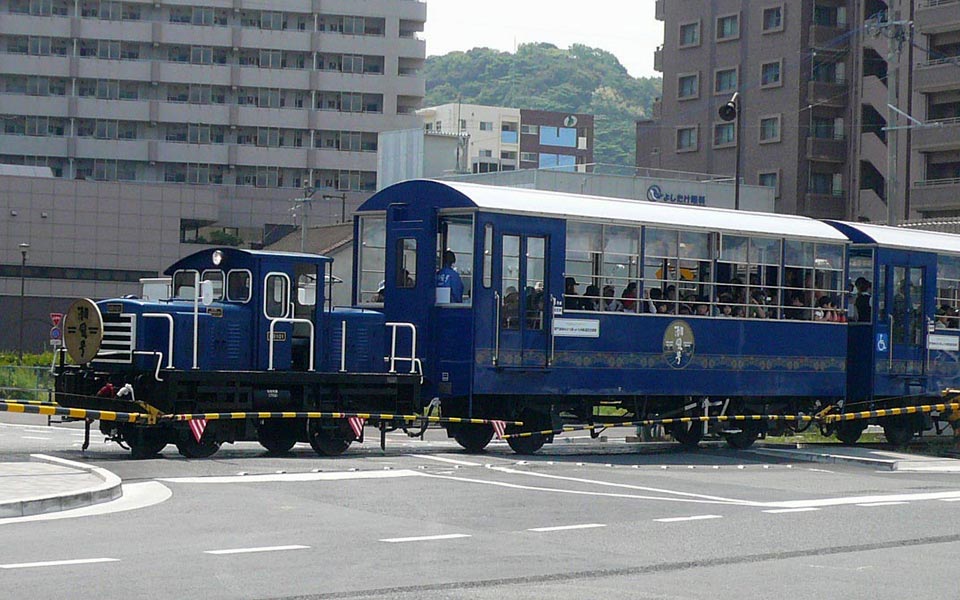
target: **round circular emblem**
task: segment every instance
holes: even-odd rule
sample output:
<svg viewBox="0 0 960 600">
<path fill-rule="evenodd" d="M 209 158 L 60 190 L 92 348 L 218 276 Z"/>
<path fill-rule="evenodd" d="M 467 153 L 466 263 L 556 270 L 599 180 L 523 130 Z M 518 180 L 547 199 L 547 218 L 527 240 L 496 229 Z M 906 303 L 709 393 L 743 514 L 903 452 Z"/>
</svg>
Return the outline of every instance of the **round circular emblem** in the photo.
<svg viewBox="0 0 960 600">
<path fill-rule="evenodd" d="M 662 200 L 663 196 L 662 189 L 657 185 L 651 185 L 647 191 L 647 198 L 649 201 L 656 202 Z"/>
<path fill-rule="evenodd" d="M 99 351 L 103 338 L 103 320 L 99 309 L 95 303 L 88 299 L 78 299 L 72 303 L 64 317 L 64 343 L 71 359 L 76 364 L 86 364 L 92 360 Z"/>
<path fill-rule="evenodd" d="M 663 340 L 663 354 L 665 359 L 670 366 L 677 369 L 682 369 L 688 365 L 694 353 L 695 341 L 693 330 L 687 322 L 682 320 L 674 320 L 667 326 Z"/>
</svg>

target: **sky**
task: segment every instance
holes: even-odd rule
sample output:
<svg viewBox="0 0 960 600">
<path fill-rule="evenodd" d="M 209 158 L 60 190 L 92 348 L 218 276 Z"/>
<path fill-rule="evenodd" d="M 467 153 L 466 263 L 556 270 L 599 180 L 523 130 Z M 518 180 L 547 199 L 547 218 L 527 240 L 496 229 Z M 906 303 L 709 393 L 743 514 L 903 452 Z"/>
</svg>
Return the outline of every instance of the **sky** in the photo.
<svg viewBox="0 0 960 600">
<path fill-rule="evenodd" d="M 615 55 L 634 77 L 660 76 L 653 68 L 653 52 L 663 41 L 663 23 L 654 19 L 654 0 L 591 0 L 587 2 L 568 0 L 484 0 L 475 3 L 463 0 L 427 0 L 427 21 L 425 30 L 427 56 L 480 47 L 487 47 L 512 52 L 518 44 L 532 42 L 548 42 L 562 48 L 578 43 L 606 50 Z"/>
</svg>

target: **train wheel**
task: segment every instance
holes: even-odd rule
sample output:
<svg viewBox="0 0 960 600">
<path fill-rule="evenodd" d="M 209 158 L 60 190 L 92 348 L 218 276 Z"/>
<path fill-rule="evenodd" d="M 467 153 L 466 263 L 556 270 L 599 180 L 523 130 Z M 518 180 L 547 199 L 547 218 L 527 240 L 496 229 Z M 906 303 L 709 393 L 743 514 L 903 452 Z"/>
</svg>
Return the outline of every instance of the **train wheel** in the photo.
<svg viewBox="0 0 960 600">
<path fill-rule="evenodd" d="M 216 441 L 208 427 L 204 434 L 199 442 L 195 439 L 189 430 L 184 431 L 176 443 L 177 449 L 182 456 L 192 459 L 207 458 L 215 454 L 220 449 L 220 443 Z"/>
<path fill-rule="evenodd" d="M 324 424 L 321 420 L 311 419 L 307 423 L 307 434 L 308 440 L 311 446 L 318 455 L 325 456 L 338 456 L 344 453 L 348 449 L 351 444 L 352 439 L 347 439 L 336 425 Z"/>
<path fill-rule="evenodd" d="M 865 428 L 865 422 L 855 421 L 843 421 L 838 424 L 836 431 L 836 436 L 844 445 L 854 445 L 860 438 Z"/>
<path fill-rule="evenodd" d="M 540 434 L 526 437 L 513 437 L 507 438 L 508 445 L 516 453 L 522 455 L 531 455 L 535 453 L 543 447 L 546 441 L 545 436 Z M 519 430 L 512 432 L 508 428 L 506 433 L 519 433 Z"/>
<path fill-rule="evenodd" d="M 482 453 L 491 440 L 494 434 L 492 426 L 488 425 L 459 425 L 454 433 L 454 438 L 459 445 L 465 450 L 470 453 Z"/>
<path fill-rule="evenodd" d="M 298 441 L 297 429 L 294 420 L 288 419 L 282 420 L 264 420 L 259 423 L 258 430 L 258 442 L 271 454 L 284 454 L 289 452 Z"/>
<path fill-rule="evenodd" d="M 671 428 L 670 432 L 671 436 L 685 448 L 694 449 L 699 447 L 699 443 L 703 436 L 703 427 L 701 423 L 675 423 Z"/>
<path fill-rule="evenodd" d="M 159 454 L 166 446 L 168 442 L 167 433 L 163 428 L 157 426 L 145 427 L 134 426 L 124 431 L 124 440 L 131 450 L 132 458 L 137 459 L 142 459 L 151 458 Z"/>
<path fill-rule="evenodd" d="M 728 445 L 735 449 L 746 449 L 752 446 L 759 437 L 761 432 L 761 426 L 759 421 L 734 421 L 739 427 L 739 431 L 725 434 L 725 438 Z"/>
<path fill-rule="evenodd" d="M 915 430 L 912 420 L 907 417 L 893 417 L 885 420 L 883 427 L 885 437 L 890 444 L 894 446 L 901 446 L 905 445 L 913 438 Z"/>
</svg>

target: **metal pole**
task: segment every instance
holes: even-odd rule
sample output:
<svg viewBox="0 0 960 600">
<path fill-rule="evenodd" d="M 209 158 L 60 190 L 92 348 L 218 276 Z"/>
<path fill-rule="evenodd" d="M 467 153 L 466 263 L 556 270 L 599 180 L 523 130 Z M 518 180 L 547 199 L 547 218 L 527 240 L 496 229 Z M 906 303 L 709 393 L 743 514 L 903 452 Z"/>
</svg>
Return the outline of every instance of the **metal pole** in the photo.
<svg viewBox="0 0 960 600">
<path fill-rule="evenodd" d="M 27 256 L 27 251 L 30 246 L 28 243 L 20 243 L 19 246 L 22 257 L 20 273 L 20 307 L 19 330 L 18 357 L 18 364 L 23 365 L 23 334 L 25 306 L 25 267 Z"/>
<path fill-rule="evenodd" d="M 741 132 L 742 110 L 742 101 L 739 96 L 735 99 L 736 113 L 736 136 L 735 159 L 735 210 L 739 210 L 740 206 L 740 190 L 741 168 Z"/>
<path fill-rule="evenodd" d="M 887 123 L 887 173 L 885 190 L 886 194 L 887 225 L 895 226 L 898 219 L 898 212 L 894 207 L 898 193 L 897 170 L 897 130 L 889 128 L 895 127 L 897 117 L 896 110 L 898 93 L 899 46 L 898 37 L 888 30 L 887 82 L 887 102 L 888 106 Z"/>
</svg>

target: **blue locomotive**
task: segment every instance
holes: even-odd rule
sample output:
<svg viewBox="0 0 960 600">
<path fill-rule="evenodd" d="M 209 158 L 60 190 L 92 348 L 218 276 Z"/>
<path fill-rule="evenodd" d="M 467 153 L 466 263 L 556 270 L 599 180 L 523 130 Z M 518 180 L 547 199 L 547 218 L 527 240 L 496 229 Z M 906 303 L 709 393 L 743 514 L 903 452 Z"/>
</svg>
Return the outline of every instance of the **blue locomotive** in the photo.
<svg viewBox="0 0 960 600">
<path fill-rule="evenodd" d="M 523 421 L 506 432 L 557 431 L 570 422 L 595 425 L 653 418 L 812 414 L 831 405 L 846 412 L 911 405 L 957 383 L 960 342 L 960 237 L 853 223 L 448 182 L 408 181 L 380 191 L 360 207 L 355 218 L 353 308 L 335 308 L 325 301 L 330 259 L 321 256 L 222 249 L 202 251 L 171 265 L 172 291 L 170 300 L 111 299 L 70 309 L 101 314 L 103 341 L 82 349 L 68 322 L 67 344 L 76 365 L 62 365 L 58 377 L 58 401 L 65 406 L 130 411 L 133 404 L 164 413 L 303 411 L 414 413 L 439 404 L 445 417 Z M 172 442 L 187 456 L 209 455 L 223 442 L 253 438 L 274 452 L 308 440 L 320 454 L 338 454 L 361 434 L 338 419 L 256 419 L 212 422 L 200 438 L 184 422 L 149 425 L 101 422 L 101 430 L 145 456 Z M 695 444 L 707 433 L 723 436 L 733 447 L 748 447 L 764 432 L 768 421 L 677 423 L 670 433 L 683 444 Z M 481 451 L 495 434 L 490 425 L 459 422 L 444 423 L 449 435 L 468 451 Z M 910 415 L 879 419 L 890 442 L 902 443 L 929 425 L 927 416 Z M 867 420 L 837 422 L 827 430 L 849 444 L 859 439 Z M 535 453 L 551 435 L 506 436 L 516 453 Z M 93 318 L 73 325 L 97 329 Z"/>
</svg>

